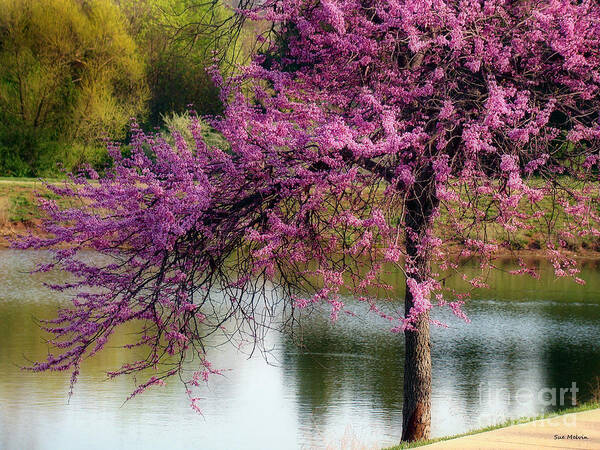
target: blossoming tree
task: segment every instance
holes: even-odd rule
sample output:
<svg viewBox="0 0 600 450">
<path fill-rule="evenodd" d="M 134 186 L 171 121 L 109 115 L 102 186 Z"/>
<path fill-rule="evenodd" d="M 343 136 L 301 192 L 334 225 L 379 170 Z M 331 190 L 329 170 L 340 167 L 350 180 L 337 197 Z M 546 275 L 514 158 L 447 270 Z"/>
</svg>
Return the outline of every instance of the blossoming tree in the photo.
<svg viewBox="0 0 600 450">
<path fill-rule="evenodd" d="M 578 268 L 565 250 L 573 236 L 598 235 L 598 177 L 600 125 L 600 6 L 593 0 L 273 0 L 244 12 L 250 19 L 270 20 L 275 24 L 259 55 L 232 79 L 221 83 L 227 111 L 212 123 L 228 141 L 227 148 L 209 147 L 203 143 L 199 121 L 192 125 L 193 145 L 176 135 L 174 145 L 135 129 L 128 157 L 113 145 L 114 168 L 97 182 L 75 177 L 72 184 L 48 186 L 64 199 L 78 199 L 77 206 L 65 209 L 46 199 L 48 238 L 28 238 L 21 246 L 39 248 L 59 246 L 53 262 L 41 270 L 59 267 L 76 275 L 76 282 L 55 289 L 75 288 L 74 305 L 46 324 L 60 352 L 35 365 L 34 370 L 72 370 L 74 383 L 81 360 L 101 350 L 114 330 L 131 321 L 141 321 L 144 329 L 132 346 L 148 346 L 148 356 L 110 373 L 112 377 L 152 368 L 155 372 L 135 393 L 181 372 L 187 357 L 197 355 L 201 369 L 183 378 L 191 389 L 214 371 L 204 356 L 205 337 L 217 332 L 258 337 L 272 302 L 281 300 L 294 309 L 329 303 L 333 320 L 344 310 L 343 295 L 354 295 L 405 337 L 403 440 L 428 438 L 431 420 L 431 362 L 429 332 L 431 307 L 447 305 L 461 318 L 462 293 L 446 289 L 442 281 L 448 272 L 460 271 L 459 259 L 476 256 L 483 274 L 467 281 L 476 287 L 485 286 L 485 272 L 494 268 L 494 256 L 508 247 L 517 229 L 546 230 L 543 246 L 558 276 L 576 276 Z M 381 307 L 382 297 L 393 297 L 382 276 L 391 268 L 403 271 L 406 281 L 405 308 L 392 313 Z M 84 263 L 77 255 L 82 248 L 92 248 L 108 257 L 107 263 Z M 514 273 L 537 275 L 523 261 Z M 231 317 L 240 320 L 234 332 L 222 325 Z"/>
</svg>

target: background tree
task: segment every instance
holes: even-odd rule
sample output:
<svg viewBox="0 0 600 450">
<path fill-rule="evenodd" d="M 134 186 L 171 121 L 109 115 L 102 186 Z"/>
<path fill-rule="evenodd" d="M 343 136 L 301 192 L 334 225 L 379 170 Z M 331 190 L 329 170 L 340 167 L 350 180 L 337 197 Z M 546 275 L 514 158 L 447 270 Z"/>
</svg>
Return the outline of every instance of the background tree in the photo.
<svg viewBox="0 0 600 450">
<path fill-rule="evenodd" d="M 28 0 L 2 0 L 0 4 L 0 171 L 6 174 L 25 176 L 54 172 L 56 163 L 60 161 L 67 166 L 75 165 L 79 160 L 94 160 L 94 148 L 103 147 L 102 139 L 108 136 L 118 139 L 124 137 L 129 118 L 143 114 L 146 98 L 143 64 L 135 43 L 127 33 L 126 22 L 116 6 L 110 1 L 51 0 L 43 2 Z"/>
<path fill-rule="evenodd" d="M 430 428 L 431 368 L 429 333 L 432 306 L 449 306 L 461 319 L 464 294 L 444 288 L 443 279 L 464 257 L 477 257 L 483 274 L 468 280 L 475 287 L 485 286 L 485 272 L 495 268 L 494 256 L 510 245 L 515 229 L 535 226 L 546 231 L 544 247 L 559 276 L 576 276 L 578 270 L 566 251 L 569 235 L 599 234 L 597 165 L 599 161 L 600 6 L 594 1 L 415 0 L 395 1 L 326 0 L 317 2 L 275 1 L 245 12 L 250 18 L 274 21 L 276 34 L 268 50 L 226 84 L 222 84 L 225 116 L 214 124 L 230 145 L 224 150 L 203 144 L 199 122 L 193 124 L 194 147 L 176 134 L 173 145 L 134 129 L 131 157 L 123 158 L 117 148 L 110 149 L 116 166 L 98 185 L 75 178 L 75 184 L 49 188 L 64 198 L 84 199 L 83 205 L 61 211 L 54 202 L 45 202 L 51 239 L 29 238 L 21 246 L 40 248 L 69 242 L 70 248 L 55 251 L 55 261 L 41 270 L 59 267 L 78 276 L 74 305 L 47 324 L 61 353 L 35 365 L 34 370 L 72 370 L 75 381 L 81 359 L 100 350 L 118 326 L 137 319 L 145 325 L 137 345 L 149 346 L 148 357 L 109 373 L 113 376 L 152 368 L 156 371 L 133 395 L 177 373 L 194 386 L 215 370 L 204 360 L 203 337 L 213 333 L 258 339 L 278 300 L 299 309 L 326 302 L 334 320 L 344 309 L 342 293 L 356 295 L 405 337 L 403 440 L 428 438 Z M 389 308 L 382 299 L 390 290 L 382 275 L 391 268 L 403 271 L 406 279 L 405 310 Z M 108 263 L 95 265 L 79 262 L 77 251 L 90 246 L 108 257 Z M 199 358 L 203 368 L 188 376 L 182 368 L 192 355 Z M 537 275 L 523 261 L 515 274 Z M 222 326 L 230 317 L 239 320 L 235 332 Z"/>
<path fill-rule="evenodd" d="M 89 2 L 78 0 L 53 0 L 47 3 L 24 0 L 3 0 L 0 16 L 0 58 L 3 64 L 0 74 L 0 116 L 4 119 L 0 131 L 0 174 L 5 175 L 56 175 L 58 162 L 68 169 L 74 169 L 83 162 L 101 166 L 107 160 L 103 140 L 107 136 L 119 140 L 124 139 L 126 126 L 131 117 L 137 117 L 145 127 L 166 127 L 165 117 L 181 116 L 192 103 L 200 114 L 217 114 L 222 108 L 218 90 L 205 69 L 217 61 L 223 74 L 233 71 L 231 61 L 240 56 L 243 38 L 236 39 L 242 23 L 219 1 L 199 3 L 188 0 L 96 0 Z"/>
<path fill-rule="evenodd" d="M 194 0 L 116 0 L 128 18 L 130 32 L 138 44 L 146 59 L 146 77 L 151 93 L 149 104 L 149 124 L 153 126 L 161 126 L 163 116 L 173 113 L 180 114 L 188 110 L 191 104 L 198 113 L 214 115 L 221 112 L 222 107 L 218 89 L 206 71 L 218 59 L 223 72 L 227 73 L 232 68 L 225 62 L 233 60 L 237 57 L 241 47 L 240 41 L 234 39 L 235 29 L 233 12 L 218 1 L 198 2 Z"/>
</svg>

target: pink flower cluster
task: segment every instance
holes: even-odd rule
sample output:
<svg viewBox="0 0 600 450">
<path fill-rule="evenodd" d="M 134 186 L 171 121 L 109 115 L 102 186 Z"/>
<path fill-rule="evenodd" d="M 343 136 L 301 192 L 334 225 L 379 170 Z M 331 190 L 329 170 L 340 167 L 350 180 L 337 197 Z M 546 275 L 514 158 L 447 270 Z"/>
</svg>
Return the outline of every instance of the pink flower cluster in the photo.
<svg viewBox="0 0 600 450">
<path fill-rule="evenodd" d="M 343 309 L 342 292 L 364 298 L 393 295 L 385 279 L 390 265 L 405 269 L 409 312 L 384 316 L 407 330 L 431 309 L 433 295 L 462 319 L 462 294 L 445 291 L 431 269 L 432 261 L 449 270 L 459 268 L 457 255 L 444 247 L 457 244 L 459 254 L 480 257 L 485 270 L 500 249 L 509 247 L 515 232 L 538 220 L 547 224 L 545 240 L 558 275 L 576 276 L 576 269 L 565 256 L 564 236 L 547 225 L 559 223 L 540 206 L 546 198 L 573 221 L 565 221 L 568 233 L 599 235 L 597 204 L 600 128 L 600 5 L 594 0 L 507 1 L 453 0 L 332 0 L 320 1 L 268 0 L 243 13 L 251 19 L 274 21 L 274 39 L 265 41 L 262 53 L 226 81 L 213 69 L 225 106 L 223 116 L 210 122 L 228 143 L 222 148 L 208 147 L 202 139 L 200 121 L 192 123 L 193 144 L 175 136 L 174 145 L 133 125 L 131 144 L 126 148 L 110 147 L 113 165 L 106 175 L 74 176 L 69 184 L 48 186 L 62 201 L 43 200 L 49 239 L 31 237 L 18 244 L 21 248 L 69 247 L 55 252 L 55 261 L 39 270 L 63 269 L 74 275 L 76 282 L 54 288 L 75 290 L 73 306 L 45 324 L 61 353 L 35 365 L 34 370 L 75 369 L 86 355 L 103 346 L 115 329 L 134 321 L 143 327 L 135 346 L 148 346 L 148 359 L 124 365 L 111 374 L 128 374 L 151 368 L 159 373 L 140 387 L 141 391 L 178 372 L 191 353 L 206 367 L 202 346 L 206 336 L 223 332 L 223 325 L 231 316 L 250 325 L 237 330 L 259 330 L 262 305 L 270 312 L 274 302 L 285 301 L 299 308 L 325 301 L 334 320 Z M 78 257 L 83 248 L 91 248 L 107 259 L 88 263 Z M 580 183 L 575 190 L 565 179 Z"/>
</svg>

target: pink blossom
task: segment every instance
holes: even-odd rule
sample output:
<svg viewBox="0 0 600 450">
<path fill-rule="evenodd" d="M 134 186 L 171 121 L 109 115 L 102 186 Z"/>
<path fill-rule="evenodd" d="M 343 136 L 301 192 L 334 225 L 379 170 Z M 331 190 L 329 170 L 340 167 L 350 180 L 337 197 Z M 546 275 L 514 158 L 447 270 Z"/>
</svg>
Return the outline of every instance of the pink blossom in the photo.
<svg viewBox="0 0 600 450">
<path fill-rule="evenodd" d="M 73 370 L 73 384 L 77 378 L 81 360 L 103 346 L 110 334 L 134 322 L 143 324 L 143 334 L 132 336 L 126 348 L 144 347 L 146 359 L 129 361 L 108 376 L 160 369 L 163 378 L 183 373 L 183 361 L 201 361 L 198 382 L 211 372 L 204 358 L 205 335 L 227 332 L 226 320 L 235 320 L 242 340 L 245 322 L 253 331 L 267 325 L 256 311 L 258 303 L 271 310 L 279 300 L 299 309 L 320 303 L 330 306 L 333 320 L 345 309 L 339 293 L 371 299 L 374 291 L 393 298 L 384 267 L 402 262 L 407 286 L 408 315 L 401 310 L 384 314 L 373 302 L 370 309 L 398 332 L 416 329 L 432 307 L 432 296 L 464 320 L 460 307 L 467 294 L 451 291 L 453 301 L 440 301 L 440 274 L 433 273 L 432 262 L 445 270 L 460 270 L 453 245 L 460 256 L 478 257 L 482 272 L 489 268 L 509 235 L 533 221 L 549 219 L 541 205 L 552 200 L 556 214 L 569 215 L 563 230 L 546 227 L 544 237 L 556 275 L 578 279 L 576 263 L 568 257 L 566 236 L 600 235 L 597 188 L 570 189 L 561 182 L 563 174 L 581 185 L 596 180 L 600 142 L 600 52 L 600 5 L 593 1 L 556 0 L 541 2 L 419 0 L 391 1 L 326 0 L 318 2 L 272 0 L 239 12 L 251 20 L 272 20 L 273 38 L 264 39 L 261 53 L 226 79 L 215 66 L 208 71 L 221 91 L 223 114 L 207 120 L 226 142 L 220 149 L 202 139 L 200 118 L 194 117 L 190 129 L 195 141 L 191 145 L 176 134 L 169 141 L 132 123 L 127 155 L 115 144 L 108 145 L 112 163 L 105 176 L 76 174 L 67 183 L 47 186 L 61 201 L 41 199 L 46 237 L 28 237 L 16 245 L 21 248 L 53 248 L 54 261 L 38 270 L 65 270 L 75 281 L 50 288 L 74 293 L 73 305 L 44 323 L 57 350 L 31 370 Z M 110 263 L 84 262 L 78 256 L 83 247 L 95 250 Z M 155 376 L 135 390 L 134 395 L 163 381 Z M 486 286 L 481 274 L 465 278 L 474 287 Z"/>
</svg>

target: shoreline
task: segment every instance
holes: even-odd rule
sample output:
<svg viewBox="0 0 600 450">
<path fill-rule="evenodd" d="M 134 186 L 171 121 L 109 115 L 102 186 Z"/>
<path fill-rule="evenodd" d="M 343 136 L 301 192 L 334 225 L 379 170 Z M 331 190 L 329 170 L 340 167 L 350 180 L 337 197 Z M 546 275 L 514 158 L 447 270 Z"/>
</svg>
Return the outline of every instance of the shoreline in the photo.
<svg viewBox="0 0 600 450">
<path fill-rule="evenodd" d="M 30 233 L 35 236 L 42 237 L 50 236 L 48 234 L 41 232 L 41 218 L 31 220 L 0 225 L 0 250 L 5 249 L 11 249 L 11 239 L 17 239 L 21 236 L 25 236 Z M 529 248 L 519 249 L 500 248 L 494 255 L 494 260 L 515 260 L 519 258 L 526 260 L 548 259 L 545 249 L 533 249 Z M 576 251 L 568 250 L 564 253 L 571 258 L 576 260 L 593 261 L 600 261 L 600 251 L 581 247 Z M 458 257 L 460 253 L 460 247 L 454 243 L 448 243 L 447 250 L 450 256 Z M 462 259 L 468 259 L 467 257 Z"/>
<path fill-rule="evenodd" d="M 36 219 L 19 222 L 11 222 L 0 225 L 0 250 L 11 249 L 11 239 L 17 239 L 21 236 L 25 236 L 30 233 L 35 236 L 42 237 L 48 237 L 48 235 L 40 231 L 42 219 Z M 494 255 L 494 260 L 515 260 L 519 258 L 526 260 L 536 260 L 547 259 L 547 255 L 545 249 L 533 249 L 529 248 L 521 249 L 516 249 L 500 248 Z M 581 247 L 576 251 L 566 250 L 565 255 L 578 261 L 600 261 L 600 251 Z M 450 256 L 458 257 L 460 253 L 460 247 L 453 243 L 448 243 L 447 250 Z M 462 259 L 468 259 L 467 257 Z"/>
<path fill-rule="evenodd" d="M 12 178 L 0 177 L 0 249 L 11 248 L 10 241 L 24 235 L 31 234 L 42 237 L 49 236 L 41 230 L 43 216 L 37 205 L 36 197 L 57 198 L 44 188 L 44 182 L 61 182 L 57 179 L 41 180 L 42 179 Z M 494 259 L 501 260 L 511 259 L 515 260 L 519 258 L 532 260 L 541 259 L 547 259 L 547 253 L 535 233 L 524 234 L 516 237 L 519 248 L 502 247 L 494 254 Z M 587 261 L 600 261 L 600 239 L 596 241 L 587 241 L 580 239 L 572 243 L 570 249 L 565 251 L 565 255 L 576 260 Z M 455 242 L 450 241 L 444 247 L 449 256 L 459 258 L 461 246 Z M 461 259 L 469 259 L 465 257 Z"/>
<path fill-rule="evenodd" d="M 409 443 L 405 443 L 390 447 L 387 447 L 382 450 L 399 450 L 422 447 L 425 448 L 454 448 L 458 449 L 475 448 L 469 446 L 470 440 L 474 441 L 485 438 L 487 442 L 493 444 L 493 440 L 487 437 L 489 433 L 500 434 L 509 431 L 518 426 L 536 426 L 535 422 L 547 420 L 572 414 L 576 414 L 590 412 L 596 412 L 600 419 L 600 403 L 594 402 L 589 402 L 578 406 L 555 412 L 547 413 L 531 417 L 523 417 L 516 419 L 510 419 L 504 422 L 473 430 L 465 433 Z M 542 432 L 546 431 L 550 442 L 555 442 L 554 433 L 551 427 L 539 426 Z M 563 434 L 567 433 L 563 426 Z M 547 448 L 542 446 L 538 446 L 538 448 Z M 578 434 L 574 430 L 572 434 Z"/>
</svg>

